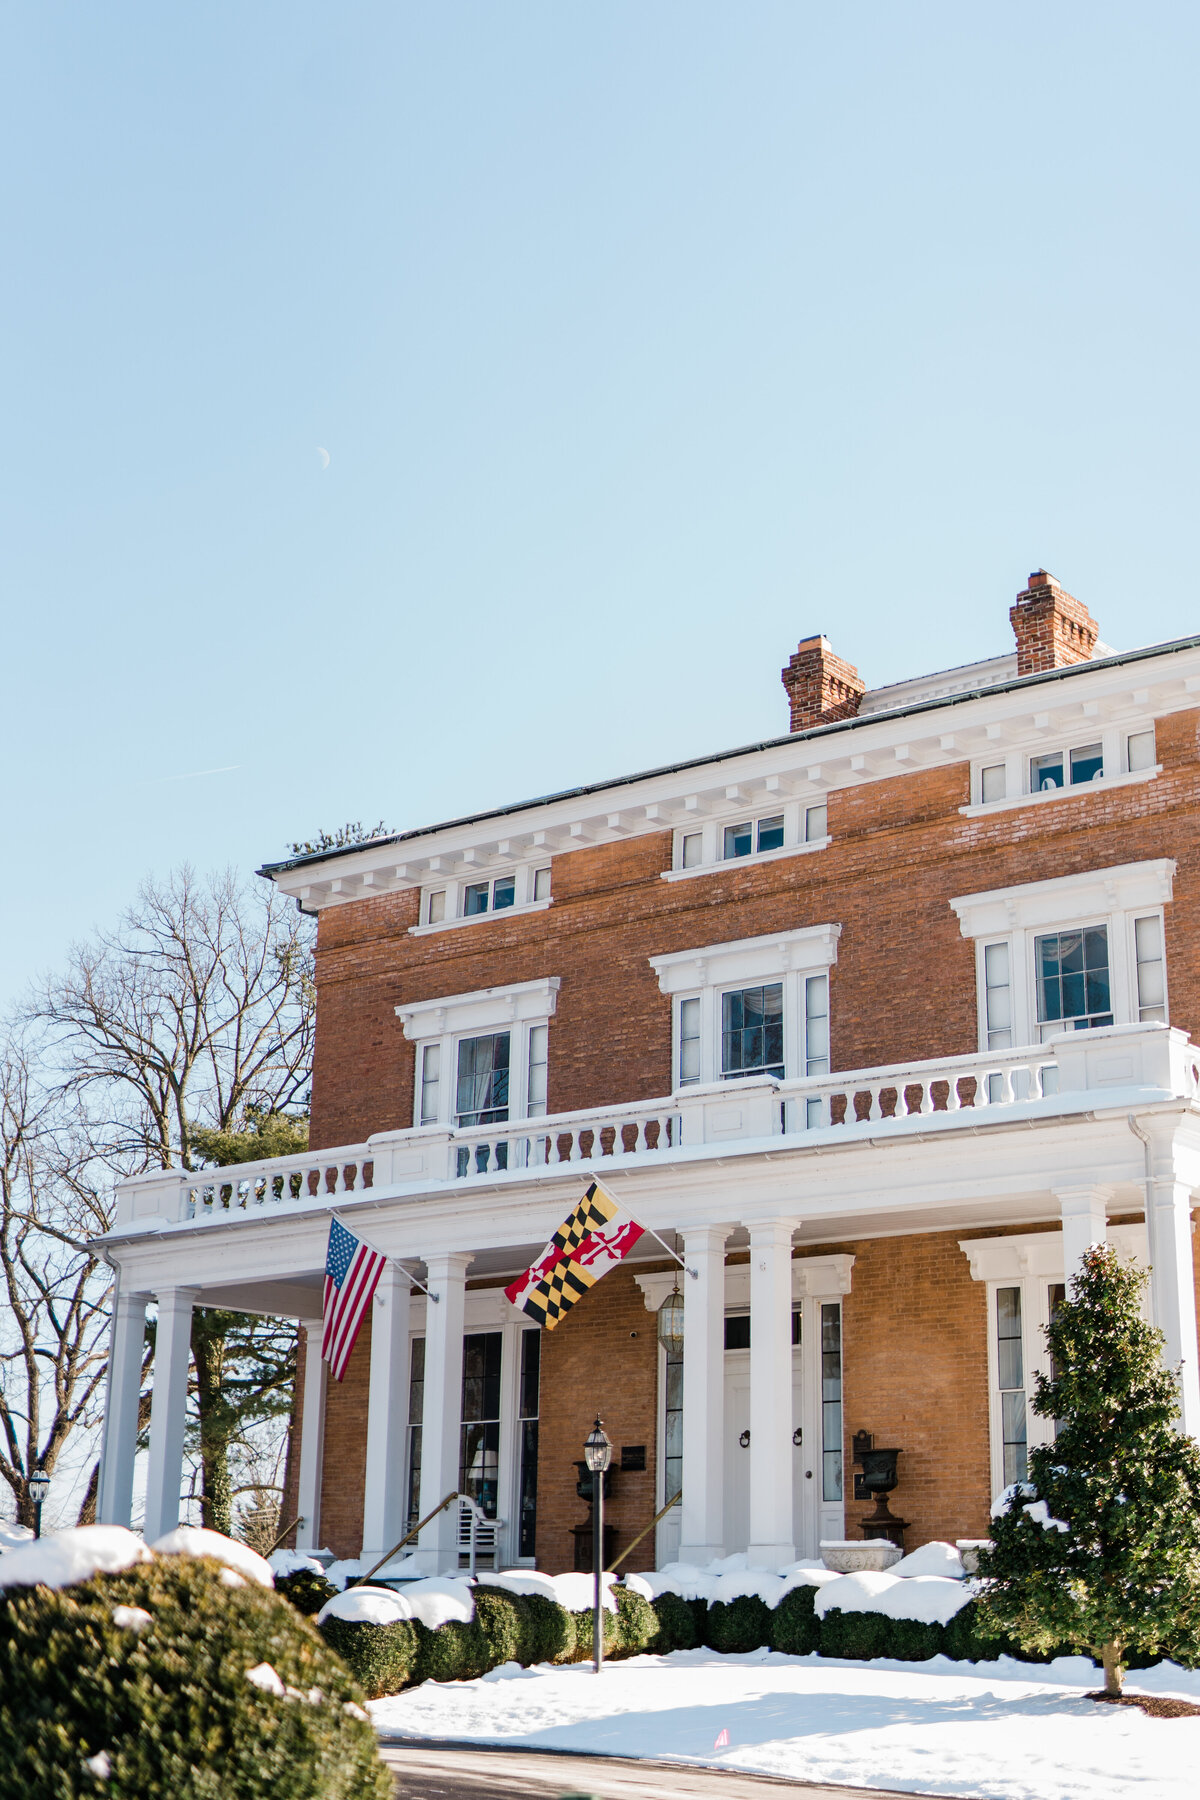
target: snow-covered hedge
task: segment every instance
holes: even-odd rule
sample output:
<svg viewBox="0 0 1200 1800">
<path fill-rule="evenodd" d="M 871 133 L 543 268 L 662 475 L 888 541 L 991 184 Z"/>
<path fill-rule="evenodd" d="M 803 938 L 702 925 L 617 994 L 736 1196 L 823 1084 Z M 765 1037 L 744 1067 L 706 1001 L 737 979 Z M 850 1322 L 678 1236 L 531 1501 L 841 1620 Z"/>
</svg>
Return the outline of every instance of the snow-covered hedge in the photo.
<svg viewBox="0 0 1200 1800">
<path fill-rule="evenodd" d="M 244 1800 L 390 1800 L 391 1789 L 356 1684 L 314 1627 L 271 1590 L 271 1571 L 253 1552 L 211 1533 L 178 1534 L 149 1550 L 139 1539 L 117 1527 L 88 1527 L 9 1551 L 0 1561 L 0 1785 L 4 1792 L 61 1797 L 170 1795 L 173 1800 L 211 1800 L 217 1792 Z"/>
</svg>

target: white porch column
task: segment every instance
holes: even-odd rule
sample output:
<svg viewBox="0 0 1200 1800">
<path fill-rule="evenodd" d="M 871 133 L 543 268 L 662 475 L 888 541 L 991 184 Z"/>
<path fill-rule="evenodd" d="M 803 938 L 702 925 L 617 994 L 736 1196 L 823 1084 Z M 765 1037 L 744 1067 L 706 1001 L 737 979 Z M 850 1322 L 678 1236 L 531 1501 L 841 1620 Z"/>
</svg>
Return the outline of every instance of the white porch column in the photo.
<svg viewBox="0 0 1200 1800">
<path fill-rule="evenodd" d="M 774 1568 L 795 1560 L 793 1513 L 792 1444 L 793 1420 L 791 1324 L 792 1290 L 791 1257 L 793 1222 L 774 1220 L 750 1225 L 750 1489 L 748 1558 L 751 1564 Z"/>
<path fill-rule="evenodd" d="M 1068 1285 L 1080 1269 L 1084 1252 L 1093 1244 L 1106 1242 L 1107 1217 L 1106 1211 L 1109 1188 L 1097 1185 L 1081 1185 L 1074 1187 L 1055 1189 L 1055 1197 L 1059 1202 L 1062 1218 L 1064 1279 Z"/>
<path fill-rule="evenodd" d="M 458 1489 L 461 1422 L 461 1408 L 466 1270 L 473 1259 L 470 1254 L 454 1253 L 427 1258 L 428 1286 L 439 1302 L 426 1302 L 425 1366 L 422 1421 L 420 1509 L 424 1518 L 447 1494 Z M 452 1507 L 432 1521 L 421 1534 L 416 1555 L 423 1572 L 435 1574 L 457 1568 L 457 1509 Z"/>
<path fill-rule="evenodd" d="M 321 1355 L 323 1324 L 320 1318 L 301 1321 L 305 1334 L 305 1370 L 301 1401 L 301 1433 L 297 1493 L 297 1506 L 301 1521 L 296 1532 L 296 1550 L 318 1549 L 320 1542 L 320 1512 L 326 1384 L 326 1365 Z"/>
<path fill-rule="evenodd" d="M 682 1515 L 679 1560 L 702 1565 L 724 1554 L 723 1487 L 725 1243 L 730 1227 L 725 1225 L 683 1231 L 684 1258 L 689 1270 L 696 1269 L 696 1279 L 685 1273 L 681 1278 L 685 1309 L 682 1412 Z"/>
<path fill-rule="evenodd" d="M 179 1524 L 192 1309 L 197 1294 L 195 1289 L 176 1288 L 161 1290 L 157 1296 L 157 1321 L 153 1375 L 153 1389 L 144 1535 L 149 1544 Z"/>
<path fill-rule="evenodd" d="M 112 1319 L 101 1463 L 96 1516 L 99 1523 L 130 1526 L 131 1516 L 147 1294 L 124 1291 L 118 1275 L 118 1291 Z"/>
<path fill-rule="evenodd" d="M 362 1555 L 376 1559 L 387 1552 L 402 1535 L 404 1456 L 407 1419 L 410 1277 L 390 1261 L 380 1276 L 373 1302 Z"/>
<path fill-rule="evenodd" d="M 1198 1354 L 1191 1215 L 1192 1186 L 1180 1179 L 1172 1138 L 1156 1132 L 1148 1119 L 1152 1146 L 1151 1171 L 1147 1184 L 1146 1220 L 1151 1271 L 1150 1296 L 1152 1322 L 1165 1335 L 1164 1360 L 1169 1368 L 1181 1365 L 1180 1424 L 1189 1434 L 1200 1439 L 1200 1358 Z"/>
</svg>

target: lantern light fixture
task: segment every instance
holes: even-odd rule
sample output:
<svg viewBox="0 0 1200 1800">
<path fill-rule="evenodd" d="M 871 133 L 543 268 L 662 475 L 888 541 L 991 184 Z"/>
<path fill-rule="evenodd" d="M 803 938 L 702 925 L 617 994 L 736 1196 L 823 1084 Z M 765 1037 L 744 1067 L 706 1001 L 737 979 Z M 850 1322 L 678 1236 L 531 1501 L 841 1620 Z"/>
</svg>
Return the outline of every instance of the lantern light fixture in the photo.
<svg viewBox="0 0 1200 1800">
<path fill-rule="evenodd" d="M 658 1310 L 658 1337 L 669 1355 L 678 1356 L 683 1352 L 685 1313 L 684 1301 L 677 1277 L 672 1292 L 665 1298 Z"/>
</svg>

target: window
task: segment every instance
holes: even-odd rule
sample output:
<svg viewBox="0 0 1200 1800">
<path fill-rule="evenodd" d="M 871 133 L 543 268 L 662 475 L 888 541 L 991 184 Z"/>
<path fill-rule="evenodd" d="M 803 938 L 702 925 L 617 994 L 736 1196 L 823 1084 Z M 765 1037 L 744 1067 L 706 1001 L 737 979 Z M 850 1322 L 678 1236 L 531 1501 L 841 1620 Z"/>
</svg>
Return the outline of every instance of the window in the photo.
<svg viewBox="0 0 1200 1800">
<path fill-rule="evenodd" d="M 724 1324 L 724 1349 L 729 1350 L 749 1350 L 751 1343 L 751 1317 L 749 1312 L 726 1313 Z M 794 1348 L 800 1347 L 802 1340 L 802 1306 L 796 1303 L 792 1308 L 791 1325 L 791 1343 Z"/>
<path fill-rule="evenodd" d="M 663 1470 L 663 1503 L 682 1491 L 682 1429 L 683 1371 L 682 1348 L 677 1352 L 665 1351 Z"/>
<path fill-rule="evenodd" d="M 526 1112 L 527 1116 L 543 1116 L 547 1109 L 547 1063 L 548 1025 L 534 1025 L 529 1030 L 528 1089 Z"/>
<path fill-rule="evenodd" d="M 1037 1016 L 1042 1040 L 1066 1029 L 1087 1029 L 1113 1025 L 1107 928 L 1100 926 L 1048 934 L 1034 939 L 1037 988 Z"/>
<path fill-rule="evenodd" d="M 459 1129 L 507 1122 L 509 1109 L 510 1034 L 506 1031 L 479 1037 L 461 1039 L 458 1046 L 456 1104 L 456 1119 Z"/>
<path fill-rule="evenodd" d="M 810 843 L 822 841 L 828 834 L 827 811 L 827 802 L 820 802 L 806 808 L 804 818 L 804 841 Z"/>
<path fill-rule="evenodd" d="M 421 1450 L 425 1356 L 425 1337 L 417 1337 L 412 1341 L 410 1372 L 408 1419 L 408 1453 L 407 1521 L 410 1529 L 420 1520 L 420 1496 Z"/>
<path fill-rule="evenodd" d="M 806 978 L 804 985 L 806 1021 L 805 1041 L 806 1045 L 805 1072 L 809 1077 L 829 1073 L 829 1019 L 828 976 L 823 974 Z"/>
<path fill-rule="evenodd" d="M 1030 759 L 1030 790 L 1035 793 L 1061 788 L 1065 785 L 1078 785 L 1102 778 L 1104 773 L 1103 751 L 1101 743 L 1093 743 L 1065 751 L 1061 750 Z"/>
<path fill-rule="evenodd" d="M 821 1402 L 822 1424 L 822 1496 L 825 1501 L 841 1501 L 843 1492 L 842 1361 L 841 1334 L 841 1309 L 838 1303 L 821 1305 Z"/>
<path fill-rule="evenodd" d="M 697 1082 L 700 1078 L 700 998 L 687 998 L 680 1002 L 679 1085 Z"/>
<path fill-rule="evenodd" d="M 1134 923 L 1138 1016 L 1139 1022 L 1166 1021 L 1165 972 L 1162 945 L 1162 924 L 1156 915 L 1136 919 Z"/>
<path fill-rule="evenodd" d="M 703 859 L 703 834 L 699 832 L 685 834 L 682 840 L 681 853 L 681 866 L 686 869 L 701 867 Z"/>
<path fill-rule="evenodd" d="M 759 820 L 756 827 L 756 850 L 762 853 L 782 848 L 784 843 L 784 816 L 781 814 Z"/>
<path fill-rule="evenodd" d="M 1006 797 L 1007 783 L 1006 765 L 1002 763 L 984 768 L 981 772 L 980 798 L 983 803 L 1001 800 Z"/>
<path fill-rule="evenodd" d="M 1003 1483 L 1006 1487 L 1027 1478 L 1027 1434 L 1022 1321 L 1022 1294 L 1019 1286 L 996 1289 L 996 1334 L 997 1380 L 1000 1398 Z"/>
<path fill-rule="evenodd" d="M 550 867 L 538 868 L 534 873 L 533 886 L 533 898 L 535 902 L 547 901 L 551 896 L 551 871 Z"/>
<path fill-rule="evenodd" d="M 1152 730 L 1129 734 L 1126 740 L 1126 767 L 1131 773 L 1156 767 L 1156 751 L 1155 732 Z"/>
<path fill-rule="evenodd" d="M 497 1517 L 500 1428 L 501 1358 L 503 1336 L 501 1332 L 466 1334 L 463 1343 L 463 1364 L 459 1490 L 475 1501 L 489 1518 Z"/>
<path fill-rule="evenodd" d="M 440 923 L 445 919 L 446 901 L 446 893 L 444 889 L 431 891 L 427 894 L 427 899 L 425 923 L 430 924 Z"/>
<path fill-rule="evenodd" d="M 781 982 L 729 992 L 722 994 L 721 1076 L 726 1079 L 762 1074 L 784 1076 L 783 1047 L 783 991 Z"/>
<path fill-rule="evenodd" d="M 985 1004 L 987 1049 L 1012 1048 L 1012 999 L 1010 973 L 1010 946 L 1005 941 L 986 945 L 984 949 Z"/>
<path fill-rule="evenodd" d="M 469 917 L 485 913 L 490 909 L 496 911 L 510 908 L 515 904 L 516 892 L 515 876 L 511 874 L 492 880 L 466 885 L 463 889 L 462 916 Z"/>
<path fill-rule="evenodd" d="M 540 1393 L 540 1330 L 526 1330 L 521 1333 L 519 1405 L 520 1456 L 518 1507 L 518 1556 L 532 1559 L 536 1553 L 537 1474 Z"/>
<path fill-rule="evenodd" d="M 725 827 L 723 834 L 723 859 L 728 860 L 750 855 L 753 847 L 753 827 L 750 821 Z"/>
<path fill-rule="evenodd" d="M 421 1077 L 420 1124 L 424 1125 L 436 1123 L 439 1115 L 441 1048 L 440 1042 L 424 1045 L 421 1054 Z"/>
</svg>

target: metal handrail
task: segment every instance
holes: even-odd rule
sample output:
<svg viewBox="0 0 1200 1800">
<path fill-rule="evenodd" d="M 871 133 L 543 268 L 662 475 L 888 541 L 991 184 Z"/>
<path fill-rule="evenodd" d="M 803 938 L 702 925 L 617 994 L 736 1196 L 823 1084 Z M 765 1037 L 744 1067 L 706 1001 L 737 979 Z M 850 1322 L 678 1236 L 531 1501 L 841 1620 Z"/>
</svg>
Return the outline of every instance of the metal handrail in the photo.
<svg viewBox="0 0 1200 1800">
<path fill-rule="evenodd" d="M 355 1578 L 347 1583 L 347 1587 L 365 1584 L 407 1544 L 414 1539 L 429 1522 L 461 1497 L 457 1490 L 448 1494 L 439 1505 L 421 1520 L 363 1576 Z"/>
<path fill-rule="evenodd" d="M 635 1547 L 654 1529 L 662 1518 L 681 1500 L 683 1490 L 679 1490 L 657 1513 L 651 1521 L 610 1564 L 607 1573 L 615 1571 L 617 1564 L 628 1556 Z"/>
</svg>

